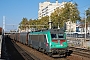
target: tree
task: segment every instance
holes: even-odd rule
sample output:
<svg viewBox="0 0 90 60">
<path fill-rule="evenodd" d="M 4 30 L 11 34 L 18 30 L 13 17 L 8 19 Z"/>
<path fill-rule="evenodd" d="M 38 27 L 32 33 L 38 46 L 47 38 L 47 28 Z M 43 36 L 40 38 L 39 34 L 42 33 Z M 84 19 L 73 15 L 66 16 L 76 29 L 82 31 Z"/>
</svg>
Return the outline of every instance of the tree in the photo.
<svg viewBox="0 0 90 60">
<path fill-rule="evenodd" d="M 26 28 L 30 28 L 28 26 L 29 24 L 27 18 L 23 18 L 19 25 L 21 25 L 18 27 L 22 30 L 26 30 Z"/>
<path fill-rule="evenodd" d="M 81 23 L 84 23 L 82 24 L 81 25 L 84 29 L 85 25 L 85 19 L 86 19 L 86 30 L 87 28 L 90 23 L 90 8 L 89 8 L 85 11 L 86 13 L 86 18 L 82 18 L 84 19 L 81 19 Z"/>
<path fill-rule="evenodd" d="M 30 19 L 29 22 L 29 28 L 34 28 L 39 29 L 39 30 L 44 28 L 45 29 L 49 28 L 48 27 L 48 22 L 49 18 L 50 17 L 46 16 L 44 17 L 43 17 L 40 19 L 39 20 L 35 19 L 34 20 Z"/>
<path fill-rule="evenodd" d="M 42 25 L 46 25 L 42 28 L 48 28 L 49 16 L 44 16 L 46 17 L 42 17 L 40 24 Z"/>
<path fill-rule="evenodd" d="M 36 28 L 37 22 L 37 20 L 35 18 L 34 20 L 30 19 L 29 22 L 29 28 Z"/>
<path fill-rule="evenodd" d="M 38 25 L 44 25 L 42 26 L 38 26 L 39 29 L 43 29 L 41 28 L 46 29 L 48 28 L 49 17 L 47 16 L 43 17 L 42 18 L 38 20 Z"/>
<path fill-rule="evenodd" d="M 58 23 L 60 20 L 59 19 L 60 15 L 57 13 L 60 13 L 60 9 L 58 8 L 53 12 L 55 13 L 52 13 L 50 17 L 53 23 L 52 24 L 53 29 L 55 26 L 55 28 L 58 27 Z"/>
<path fill-rule="evenodd" d="M 69 20 L 73 22 L 76 22 L 76 20 L 80 20 L 79 12 L 77 8 L 77 4 L 75 3 L 73 4 L 72 2 L 68 2 L 64 4 L 64 7 L 57 8 L 51 15 L 51 19 L 53 23 L 53 26 L 58 26 L 58 23 L 60 27 L 63 27 L 65 22 L 69 21 Z"/>
<path fill-rule="evenodd" d="M 89 10 L 86 10 L 87 21 L 89 24 L 90 20 L 90 8 L 87 9 Z"/>
<path fill-rule="evenodd" d="M 69 20 L 68 19 L 72 21 L 72 22 L 76 22 L 76 20 L 80 20 L 79 12 L 77 8 L 78 5 L 75 3 L 69 2 L 65 4 L 65 9 L 64 7 L 65 11 L 64 9 L 64 16 L 65 14 L 67 18 L 65 19 Z"/>
</svg>

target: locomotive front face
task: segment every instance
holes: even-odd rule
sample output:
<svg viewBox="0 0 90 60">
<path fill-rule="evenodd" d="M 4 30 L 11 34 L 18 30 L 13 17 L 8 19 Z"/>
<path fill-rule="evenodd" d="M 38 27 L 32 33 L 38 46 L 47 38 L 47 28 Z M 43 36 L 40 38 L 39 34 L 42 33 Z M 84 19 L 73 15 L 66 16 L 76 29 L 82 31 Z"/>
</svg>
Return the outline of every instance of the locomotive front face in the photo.
<svg viewBox="0 0 90 60">
<path fill-rule="evenodd" d="M 50 48 L 51 46 L 51 52 L 56 53 L 54 52 L 58 53 L 62 53 L 61 52 L 65 53 L 67 49 L 68 45 L 66 39 L 66 35 L 63 31 L 57 30 L 53 31 L 51 31 L 51 43 Z"/>
<path fill-rule="evenodd" d="M 65 37 L 64 34 L 51 34 L 52 39 L 51 42 L 51 48 L 67 48 L 67 42 Z"/>
</svg>

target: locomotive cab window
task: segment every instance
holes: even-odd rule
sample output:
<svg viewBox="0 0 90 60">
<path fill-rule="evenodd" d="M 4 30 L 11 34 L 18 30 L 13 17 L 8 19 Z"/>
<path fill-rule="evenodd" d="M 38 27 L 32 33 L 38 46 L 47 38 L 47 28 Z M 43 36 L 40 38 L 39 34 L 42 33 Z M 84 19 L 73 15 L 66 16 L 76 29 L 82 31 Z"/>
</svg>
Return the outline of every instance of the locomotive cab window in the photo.
<svg viewBox="0 0 90 60">
<path fill-rule="evenodd" d="M 64 35 L 62 34 L 58 34 L 58 38 L 64 38 Z"/>
<path fill-rule="evenodd" d="M 64 38 L 64 34 L 51 34 L 51 37 L 54 38 Z"/>
<path fill-rule="evenodd" d="M 56 34 L 51 34 L 52 39 L 53 38 L 57 38 Z"/>
</svg>

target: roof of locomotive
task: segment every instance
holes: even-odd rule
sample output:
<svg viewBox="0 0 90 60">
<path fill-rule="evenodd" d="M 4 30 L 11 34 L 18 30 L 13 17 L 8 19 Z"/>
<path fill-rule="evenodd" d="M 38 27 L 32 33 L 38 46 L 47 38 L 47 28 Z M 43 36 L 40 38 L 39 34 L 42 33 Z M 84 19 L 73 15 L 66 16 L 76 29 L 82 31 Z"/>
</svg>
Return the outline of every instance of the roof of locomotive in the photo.
<svg viewBox="0 0 90 60">
<path fill-rule="evenodd" d="M 54 34 L 55 33 L 64 33 L 64 30 L 60 29 L 50 29 L 46 30 L 42 30 L 34 31 L 30 32 L 30 34 L 47 34 L 49 32 Z"/>
</svg>

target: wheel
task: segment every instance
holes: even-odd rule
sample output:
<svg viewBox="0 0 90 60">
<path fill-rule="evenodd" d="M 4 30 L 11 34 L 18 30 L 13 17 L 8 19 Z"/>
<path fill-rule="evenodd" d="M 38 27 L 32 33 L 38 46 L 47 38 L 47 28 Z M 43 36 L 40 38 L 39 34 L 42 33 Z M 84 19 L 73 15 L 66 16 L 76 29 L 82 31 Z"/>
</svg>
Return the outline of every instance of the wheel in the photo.
<svg viewBox="0 0 90 60">
<path fill-rule="evenodd" d="M 46 50 L 45 49 L 44 54 L 47 54 Z"/>
<path fill-rule="evenodd" d="M 48 56 L 52 57 L 52 53 L 48 53 Z"/>
<path fill-rule="evenodd" d="M 40 51 L 38 52 L 41 52 L 41 48 L 37 49 Z"/>
<path fill-rule="evenodd" d="M 65 53 L 64 55 L 65 59 L 67 57 L 67 53 Z"/>
</svg>

